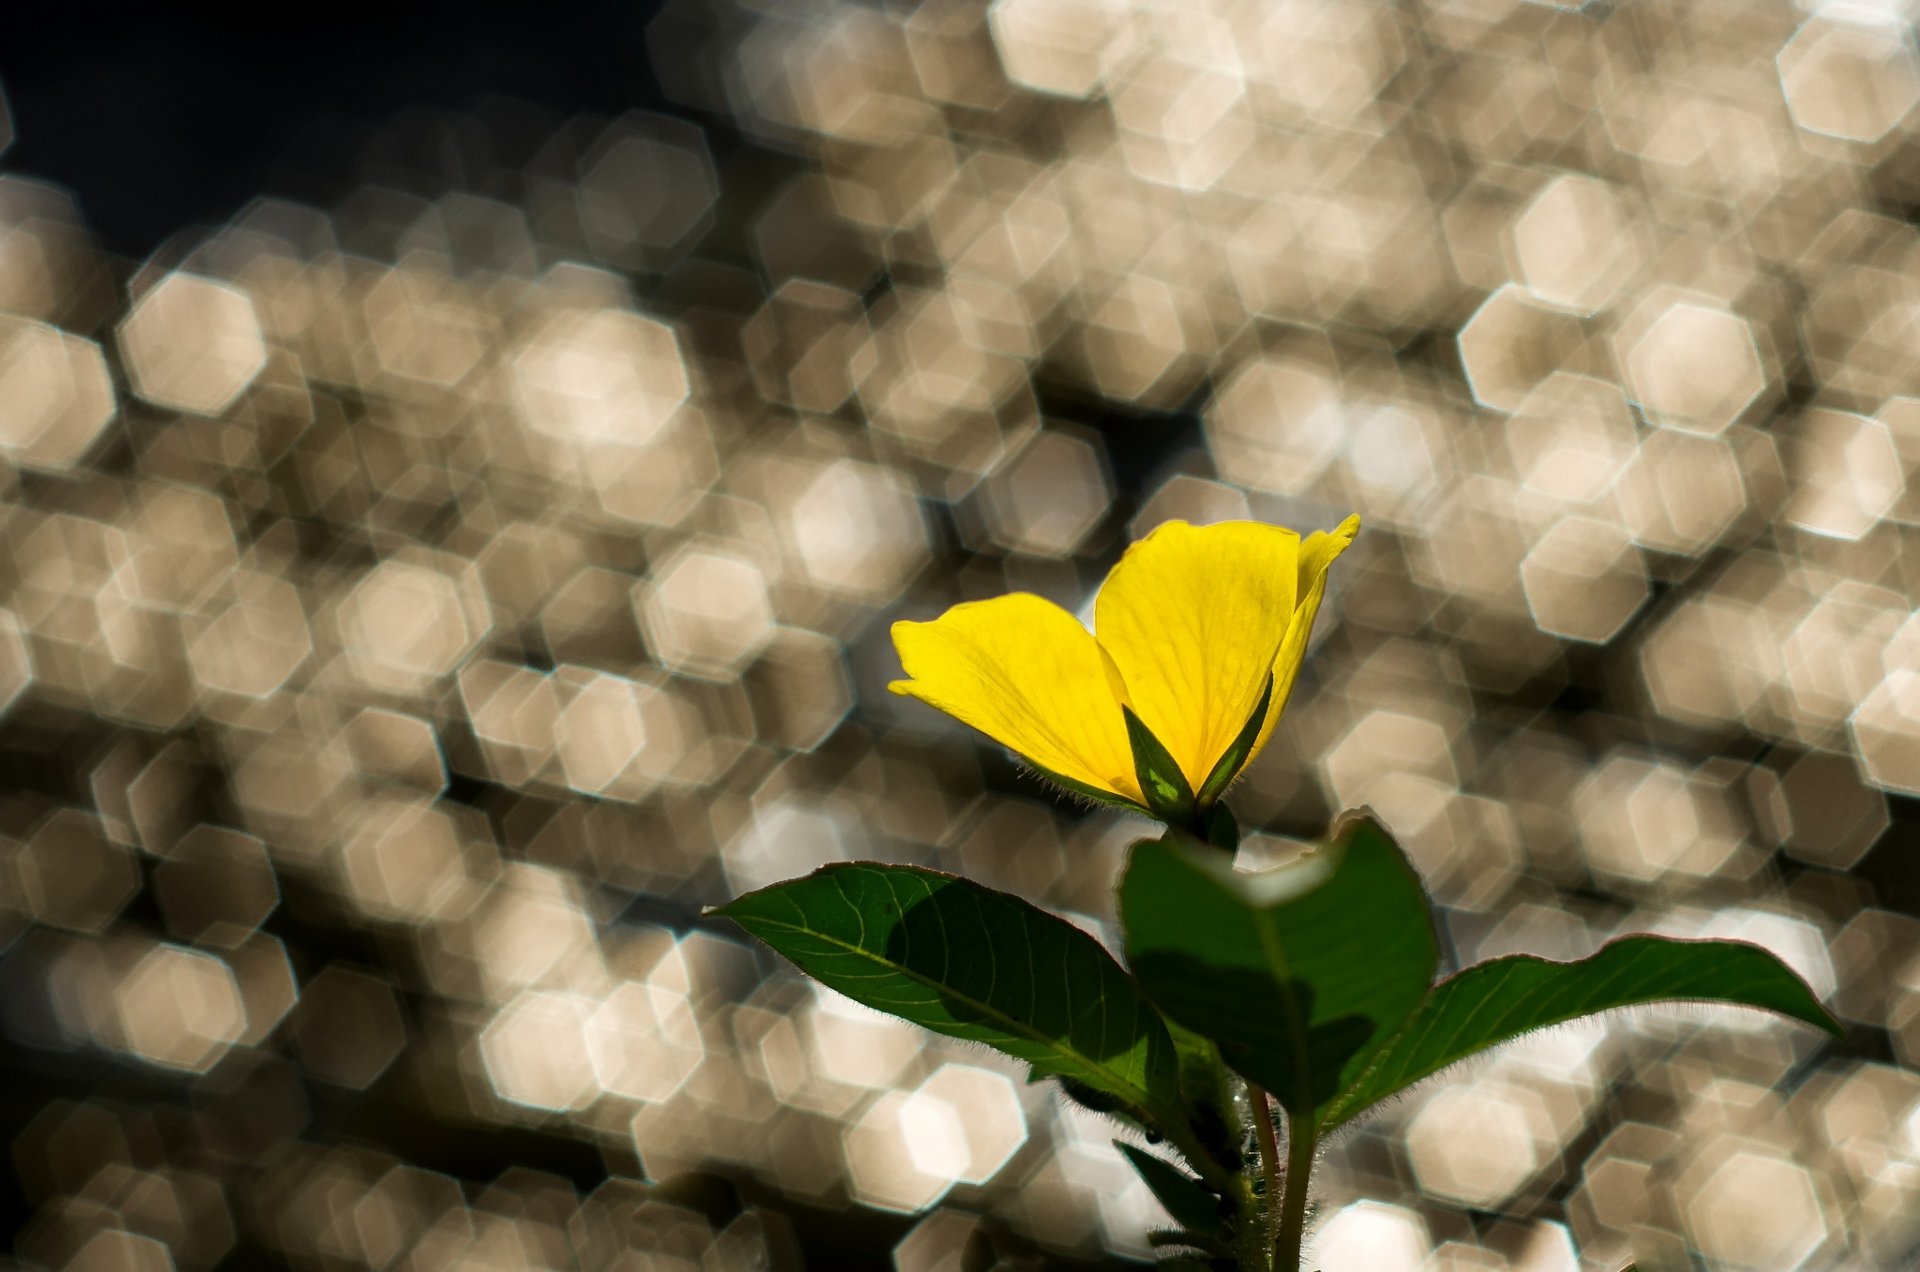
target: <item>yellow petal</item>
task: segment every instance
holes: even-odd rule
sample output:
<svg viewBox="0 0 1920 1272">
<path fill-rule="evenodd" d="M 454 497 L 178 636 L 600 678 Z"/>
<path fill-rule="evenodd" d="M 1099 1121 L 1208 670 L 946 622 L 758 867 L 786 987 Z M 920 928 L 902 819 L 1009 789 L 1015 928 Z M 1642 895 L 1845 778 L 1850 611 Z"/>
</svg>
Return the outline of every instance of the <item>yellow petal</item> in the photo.
<svg viewBox="0 0 1920 1272">
<path fill-rule="evenodd" d="M 1273 731 L 1287 703 L 1301 667 L 1316 616 L 1325 592 L 1327 575 L 1332 563 L 1352 542 L 1359 528 L 1359 516 L 1348 516 L 1333 532 L 1313 532 L 1301 546 L 1299 556 L 1298 606 L 1273 665 L 1274 687 L 1265 720 L 1248 760 L 1263 748 Z"/>
<path fill-rule="evenodd" d="M 1129 705 L 1166 748 L 1196 791 L 1253 713 L 1296 610 L 1300 540 L 1292 530 L 1242 520 L 1199 527 L 1171 520 L 1131 546 L 1105 581 L 1096 602 L 1095 633 L 1124 680 Z"/>
<path fill-rule="evenodd" d="M 1112 673 L 1091 633 L 1067 611 L 1037 595 L 1014 593 L 983 601 L 958 604 L 933 622 L 898 622 L 891 627 L 895 645 L 909 679 L 891 683 L 892 691 L 917 698 L 958 719 L 1061 778 L 1143 804 Z"/>
</svg>

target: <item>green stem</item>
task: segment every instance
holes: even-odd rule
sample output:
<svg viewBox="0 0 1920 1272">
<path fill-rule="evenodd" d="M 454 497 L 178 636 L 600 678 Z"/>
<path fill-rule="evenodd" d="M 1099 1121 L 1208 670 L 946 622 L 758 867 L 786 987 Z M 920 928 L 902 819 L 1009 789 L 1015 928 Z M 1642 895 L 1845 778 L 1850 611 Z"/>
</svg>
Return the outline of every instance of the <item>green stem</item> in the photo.
<svg viewBox="0 0 1920 1272">
<path fill-rule="evenodd" d="M 1309 1182 L 1315 1149 L 1316 1131 L 1310 1116 L 1295 1116 L 1290 1113 L 1288 1120 L 1288 1159 L 1284 1201 L 1281 1211 L 1274 1266 L 1277 1272 L 1298 1272 L 1304 1236 Z"/>
</svg>

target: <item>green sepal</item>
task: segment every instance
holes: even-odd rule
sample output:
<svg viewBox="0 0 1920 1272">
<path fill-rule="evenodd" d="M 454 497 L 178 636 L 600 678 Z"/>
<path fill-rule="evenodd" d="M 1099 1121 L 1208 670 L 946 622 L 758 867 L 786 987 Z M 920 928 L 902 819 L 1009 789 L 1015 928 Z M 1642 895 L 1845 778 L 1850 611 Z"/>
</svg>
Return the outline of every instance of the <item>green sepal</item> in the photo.
<svg viewBox="0 0 1920 1272">
<path fill-rule="evenodd" d="M 1193 1234 L 1207 1236 L 1217 1235 L 1222 1225 L 1221 1199 L 1200 1181 L 1165 1159 L 1120 1140 L 1113 1140 L 1114 1144 L 1176 1223 Z M 1196 1248 L 1212 1250 L 1212 1244 L 1196 1244 Z"/>
<path fill-rule="evenodd" d="M 1125 1100 L 1076 1079 L 1050 1074 L 1035 1069 L 1030 1071 L 1028 1079 L 1029 1085 L 1042 1083 L 1050 1079 L 1057 1081 L 1064 1094 L 1085 1108 L 1105 1115 L 1120 1117 L 1133 1124 L 1139 1121 Z"/>
<path fill-rule="evenodd" d="M 1160 742 L 1129 707 L 1123 705 L 1122 710 L 1133 754 L 1137 779 L 1153 815 L 1167 824 L 1184 827 L 1192 824 L 1196 805 L 1191 787 L 1178 765 Z"/>
<path fill-rule="evenodd" d="M 1228 1245 L 1202 1233 L 1180 1229 L 1153 1229 L 1147 1234 L 1148 1244 L 1157 1251 L 1172 1249 L 1176 1251 L 1187 1250 L 1201 1251 L 1212 1259 L 1231 1258 L 1233 1253 Z M 1170 1268 L 1201 1269 L 1205 1272 L 1216 1264 L 1202 1261 L 1193 1256 L 1184 1254 L 1158 1263 L 1154 1266 L 1163 1271 Z"/>
<path fill-rule="evenodd" d="M 1068 793 L 1079 796 L 1097 804 L 1119 808 L 1134 812 L 1152 813 L 1150 809 L 1134 800 L 1070 779 L 1021 757 L 1022 763 L 1042 779 L 1057 786 Z"/>
<path fill-rule="evenodd" d="M 1216 763 L 1204 782 L 1196 798 L 1197 807 L 1202 810 L 1210 809 L 1237 777 L 1245 765 L 1262 729 L 1272 698 L 1274 679 L 1270 671 L 1258 703 L 1238 734 Z"/>
<path fill-rule="evenodd" d="M 1230 856 L 1236 852 L 1240 841 L 1240 831 L 1234 816 L 1225 803 L 1216 803 L 1204 814 L 1205 820 L 1206 841 L 1211 845 L 1224 851 Z"/>
</svg>

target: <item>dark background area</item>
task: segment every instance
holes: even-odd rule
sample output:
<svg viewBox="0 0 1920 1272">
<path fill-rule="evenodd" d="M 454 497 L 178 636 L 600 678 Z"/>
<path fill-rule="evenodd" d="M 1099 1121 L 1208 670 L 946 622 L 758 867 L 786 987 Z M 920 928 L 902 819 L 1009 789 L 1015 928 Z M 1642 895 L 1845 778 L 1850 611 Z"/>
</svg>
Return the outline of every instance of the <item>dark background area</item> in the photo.
<svg viewBox="0 0 1920 1272">
<path fill-rule="evenodd" d="M 223 222 L 255 196 L 270 195 L 328 206 L 357 185 L 368 154 L 424 109 L 467 110 L 487 96 L 514 97 L 562 116 L 585 110 L 611 115 L 636 108 L 686 114 L 661 92 L 646 51 L 646 29 L 662 6 L 657 0 L 532 5 L 509 0 L 477 0 L 463 4 L 275 6 L 268 13 L 242 6 L 31 5 L 8 12 L 0 45 L 0 80 L 12 111 L 15 140 L 4 161 L 8 168 L 67 186 L 103 245 L 123 256 L 142 258 L 178 230 Z"/>
</svg>

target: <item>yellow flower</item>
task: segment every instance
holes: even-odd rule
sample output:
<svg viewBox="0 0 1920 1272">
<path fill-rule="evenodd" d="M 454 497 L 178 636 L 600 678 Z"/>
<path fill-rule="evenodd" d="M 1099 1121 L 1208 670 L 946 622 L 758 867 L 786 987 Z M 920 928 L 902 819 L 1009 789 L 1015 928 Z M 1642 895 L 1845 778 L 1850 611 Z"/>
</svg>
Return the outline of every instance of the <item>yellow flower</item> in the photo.
<svg viewBox="0 0 1920 1272">
<path fill-rule="evenodd" d="M 1301 537 L 1289 529 L 1243 521 L 1198 527 L 1171 520 L 1131 546 L 1105 580 L 1095 602 L 1094 632 L 1053 602 L 1024 592 L 954 606 L 933 622 L 898 622 L 891 633 L 908 678 L 891 683 L 892 691 L 918 698 L 1002 743 L 1059 783 L 1089 796 L 1149 808 L 1123 706 L 1146 728 L 1205 808 L 1265 744 L 1290 694 L 1325 587 L 1328 568 L 1358 532 L 1358 517 L 1350 517 L 1334 531 Z"/>
</svg>

